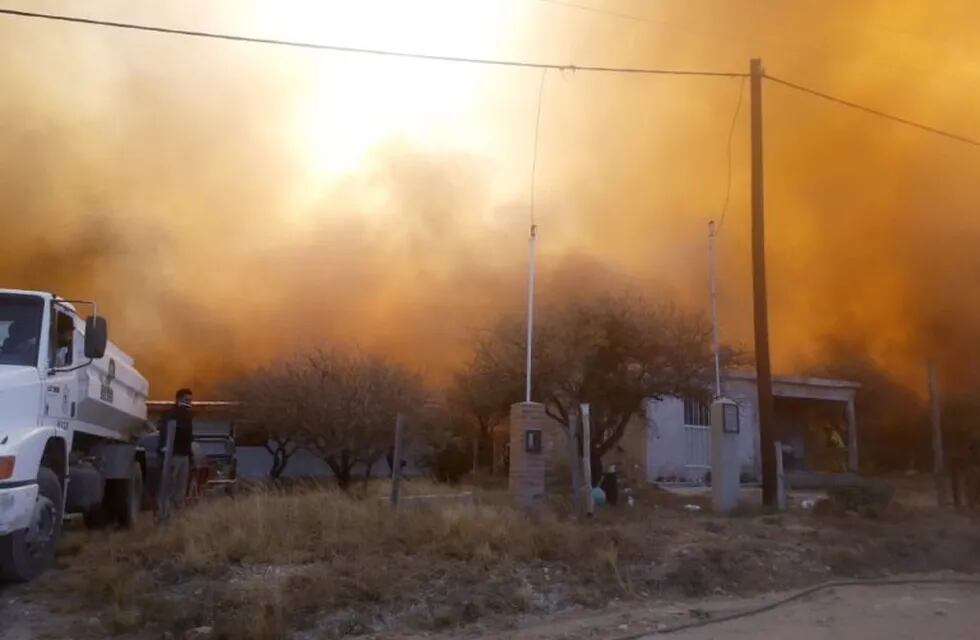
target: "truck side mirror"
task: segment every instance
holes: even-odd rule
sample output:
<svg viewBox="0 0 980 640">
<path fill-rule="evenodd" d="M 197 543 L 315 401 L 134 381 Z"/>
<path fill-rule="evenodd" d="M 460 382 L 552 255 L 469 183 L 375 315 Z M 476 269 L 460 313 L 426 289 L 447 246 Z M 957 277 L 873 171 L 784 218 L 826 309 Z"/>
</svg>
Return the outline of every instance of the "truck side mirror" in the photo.
<svg viewBox="0 0 980 640">
<path fill-rule="evenodd" d="M 86 320 L 86 326 L 84 346 L 84 354 L 86 358 L 97 359 L 104 357 L 108 341 L 107 334 L 108 332 L 106 318 L 99 316 L 89 316 Z"/>
</svg>

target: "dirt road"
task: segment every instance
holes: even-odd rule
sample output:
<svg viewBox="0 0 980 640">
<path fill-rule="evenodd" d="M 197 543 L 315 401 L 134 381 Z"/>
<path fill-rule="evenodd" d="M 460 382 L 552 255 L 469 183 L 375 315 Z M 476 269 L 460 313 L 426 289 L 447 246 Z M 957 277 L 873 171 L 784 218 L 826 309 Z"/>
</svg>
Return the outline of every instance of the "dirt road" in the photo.
<svg viewBox="0 0 980 640">
<path fill-rule="evenodd" d="M 796 640 L 838 640 L 848 638 L 895 640 L 930 638 L 949 640 L 977 638 L 980 634 L 980 587 L 921 586 L 841 588 L 763 614 L 666 636 L 678 640 L 735 640 L 789 638 Z"/>
<path fill-rule="evenodd" d="M 622 604 L 597 613 L 566 616 L 549 620 L 543 619 L 500 633 L 466 635 L 491 640 L 612 640 L 656 630 L 662 631 L 638 636 L 644 640 L 667 638 L 674 640 L 840 640 L 852 638 L 864 640 L 906 640 L 932 638 L 947 640 L 980 638 L 980 585 L 904 585 L 900 586 L 844 587 L 831 589 L 761 614 L 672 633 L 662 633 L 670 628 L 764 605 L 790 594 L 775 594 L 749 599 L 724 598 L 651 605 Z"/>
<path fill-rule="evenodd" d="M 666 638 L 673 640 L 841 640 L 851 638 L 866 640 L 909 640 L 927 638 L 946 640 L 971 640 L 980 637 L 980 585 L 904 585 L 899 586 L 848 587 L 834 588 L 761 614 L 669 634 L 657 633 L 641 636 L 643 640 Z M 480 638 L 484 640 L 611 640 L 652 630 L 668 628 L 731 612 L 746 610 L 777 600 L 785 593 L 749 599 L 723 598 L 708 601 L 692 600 L 646 606 L 638 603 L 621 604 L 595 613 L 526 620 L 505 631 L 469 628 L 440 635 L 427 634 L 426 638 Z M 4 622 L 3 640 L 30 640 L 99 637 L 101 629 L 94 618 L 89 620 L 80 615 L 59 615 L 53 611 L 52 603 L 17 597 L 18 588 L 0 591 L 0 608 Z M 144 637 L 137 632 L 126 634 L 127 639 Z M 379 637 L 407 637 L 398 632 Z"/>
</svg>

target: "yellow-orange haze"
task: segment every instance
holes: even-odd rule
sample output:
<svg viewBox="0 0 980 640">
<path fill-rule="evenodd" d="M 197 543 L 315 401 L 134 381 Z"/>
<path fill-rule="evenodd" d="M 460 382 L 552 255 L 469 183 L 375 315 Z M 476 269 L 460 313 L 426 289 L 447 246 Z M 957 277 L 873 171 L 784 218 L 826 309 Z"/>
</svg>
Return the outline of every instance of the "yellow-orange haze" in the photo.
<svg viewBox="0 0 980 640">
<path fill-rule="evenodd" d="M 539 71 L 406 62 L 154 35 L 0 17 L 0 209 L 4 229 L 0 287 L 52 289 L 65 296 L 97 298 L 109 318 L 113 340 L 138 358 L 159 397 L 180 383 L 201 386 L 312 342 L 340 343 L 391 354 L 438 381 L 466 355 L 466 339 L 502 310 L 519 311 L 523 304 L 531 156 Z M 926 357 L 939 358 L 949 379 L 964 387 L 980 382 L 980 150 L 767 84 L 764 89 L 767 230 L 773 359 L 777 371 L 801 370 L 819 363 L 828 339 L 851 344 L 915 385 Z M 447 51 L 427 36 L 387 43 L 359 18 L 345 44 L 566 63 L 746 71 L 750 56 L 762 57 L 768 73 L 980 139 L 980 52 L 975 45 L 976 3 L 813 2 L 773 3 L 738 1 L 648 3 L 641 0 L 580 0 L 584 4 L 645 18 L 630 20 L 536 0 L 485 0 L 501 17 L 470 48 L 457 37 Z M 702 309 L 706 300 L 706 222 L 718 216 L 726 190 L 728 134 L 741 80 L 548 72 L 543 91 L 536 195 L 542 297 L 555 299 L 570 291 L 632 290 Z M 145 22 L 315 40 L 340 36 L 303 23 L 310 5 L 285 5 L 276 15 L 297 11 L 294 23 L 264 21 L 272 3 L 241 12 L 239 3 L 175 4 L 167 10 L 114 1 L 21 3 L 27 6 Z M 722 330 L 725 340 L 751 346 L 748 189 L 748 87 L 734 133 L 731 201 L 720 240 Z M 371 132 L 372 113 L 388 122 L 356 160 L 335 160 L 352 131 Z M 450 87 L 468 87 L 464 97 L 439 94 L 439 72 Z M 410 103 L 422 120 L 389 118 Z M 419 3 L 419 12 L 439 9 L 433 0 Z M 343 2 L 331 19 L 343 22 Z"/>
</svg>

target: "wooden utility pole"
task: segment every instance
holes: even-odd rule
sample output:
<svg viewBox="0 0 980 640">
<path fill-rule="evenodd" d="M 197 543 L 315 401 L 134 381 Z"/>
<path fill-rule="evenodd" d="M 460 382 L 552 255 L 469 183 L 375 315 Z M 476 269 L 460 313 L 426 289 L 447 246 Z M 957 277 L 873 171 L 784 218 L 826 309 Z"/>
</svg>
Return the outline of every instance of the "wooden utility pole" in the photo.
<svg viewBox="0 0 980 640">
<path fill-rule="evenodd" d="M 393 509 L 397 508 L 399 502 L 400 492 L 400 484 L 402 467 L 401 463 L 402 457 L 403 436 L 404 428 L 404 417 L 400 412 L 396 418 L 393 459 L 392 466 L 392 478 L 390 502 Z"/>
<path fill-rule="evenodd" d="M 775 453 L 774 405 L 772 391 L 769 344 L 765 256 L 762 108 L 762 93 L 763 69 L 761 59 L 751 59 L 750 64 L 751 104 L 751 193 L 754 335 L 758 399 L 757 410 L 759 425 L 762 466 L 763 505 L 777 507 L 777 473 Z"/>
<path fill-rule="evenodd" d="M 945 474 L 941 423 L 940 392 L 934 363 L 928 362 L 928 383 L 930 403 L 930 417 L 933 455 L 933 470 L 936 487 L 937 502 L 939 507 L 945 507 L 947 500 L 947 490 Z"/>
</svg>

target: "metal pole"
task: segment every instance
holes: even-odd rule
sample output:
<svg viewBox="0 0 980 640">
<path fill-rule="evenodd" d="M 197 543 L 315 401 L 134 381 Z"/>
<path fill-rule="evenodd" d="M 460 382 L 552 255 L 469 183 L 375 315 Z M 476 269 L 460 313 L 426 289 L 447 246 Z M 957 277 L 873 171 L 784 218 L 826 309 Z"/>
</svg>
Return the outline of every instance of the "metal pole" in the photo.
<svg viewBox="0 0 980 640">
<path fill-rule="evenodd" d="M 530 228 L 529 247 L 528 299 L 527 302 L 527 324 L 526 347 L 526 387 L 525 402 L 531 403 L 532 379 L 532 350 L 534 310 L 535 273 L 536 267 L 536 225 L 532 224 Z"/>
<path fill-rule="evenodd" d="M 722 396 L 720 366 L 720 349 L 719 326 L 717 308 L 717 299 L 716 276 L 714 243 L 716 230 L 714 221 L 709 221 L 708 245 L 709 261 L 709 277 L 713 349 L 715 373 L 715 397 L 718 398 Z"/>
<path fill-rule="evenodd" d="M 930 415 L 933 461 L 933 471 L 936 487 L 937 504 L 940 508 L 946 505 L 946 489 L 941 421 L 940 391 L 936 375 L 935 363 L 929 362 L 928 367 L 928 381 L 930 404 Z"/>
<path fill-rule="evenodd" d="M 785 481 L 783 457 L 782 445 L 781 441 L 774 442 L 774 451 L 776 459 L 777 477 L 777 510 L 784 511 L 787 507 L 787 501 Z"/>
<path fill-rule="evenodd" d="M 762 117 L 762 82 L 764 74 L 761 59 L 752 59 L 750 63 L 751 95 L 751 185 L 754 331 L 758 402 L 758 412 L 762 466 L 763 504 L 774 508 L 777 502 L 776 469 L 774 427 L 774 406 L 770 362 L 765 257 L 763 158 Z"/>
<path fill-rule="evenodd" d="M 399 503 L 400 489 L 402 451 L 402 447 L 404 427 L 404 417 L 400 412 L 396 417 L 394 447 L 392 466 L 392 479 L 390 503 L 392 508 L 396 509 Z"/>
</svg>

